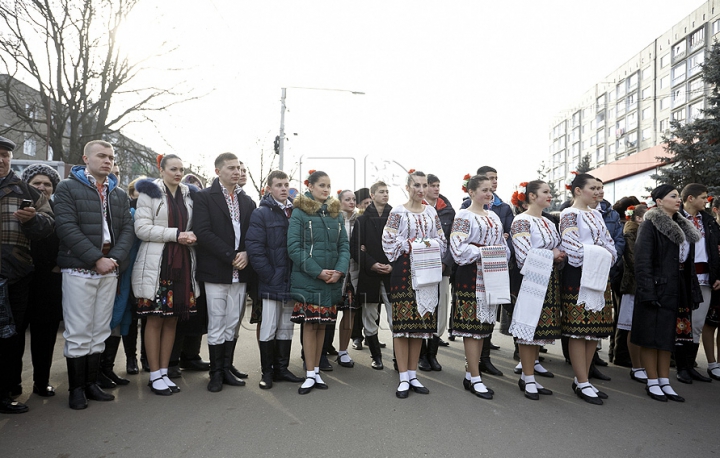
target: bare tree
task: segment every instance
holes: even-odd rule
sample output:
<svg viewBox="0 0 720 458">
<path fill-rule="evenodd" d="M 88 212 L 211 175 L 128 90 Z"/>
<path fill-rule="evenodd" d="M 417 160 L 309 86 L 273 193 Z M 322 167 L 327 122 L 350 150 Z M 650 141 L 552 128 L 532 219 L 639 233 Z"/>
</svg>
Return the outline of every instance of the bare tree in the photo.
<svg viewBox="0 0 720 458">
<path fill-rule="evenodd" d="M 150 114 L 191 98 L 175 84 L 165 79 L 162 87 L 140 82 L 149 60 L 173 51 L 162 45 L 155 55 L 136 61 L 131 60 L 118 43 L 118 31 L 140 0 L 0 0 L 0 58 L 10 74 L 0 80 L 0 107 L 12 111 L 19 121 L 4 129 L 17 134 L 32 135 L 45 140 L 53 152 L 54 159 L 72 163 L 80 162 L 83 145 L 91 139 L 108 139 L 132 122 L 151 121 Z M 27 86 L 17 80 L 27 81 Z"/>
<path fill-rule="evenodd" d="M 278 162 L 278 156 L 275 150 L 267 147 L 267 141 L 257 139 L 256 144 L 260 151 L 259 160 L 258 174 L 257 179 L 252 172 L 253 167 L 249 164 L 248 169 L 248 175 L 260 199 L 263 197 L 265 188 L 267 184 L 267 177 L 273 170 L 277 169 Z M 290 171 L 286 171 L 291 182 L 297 171 L 297 165 Z"/>
</svg>

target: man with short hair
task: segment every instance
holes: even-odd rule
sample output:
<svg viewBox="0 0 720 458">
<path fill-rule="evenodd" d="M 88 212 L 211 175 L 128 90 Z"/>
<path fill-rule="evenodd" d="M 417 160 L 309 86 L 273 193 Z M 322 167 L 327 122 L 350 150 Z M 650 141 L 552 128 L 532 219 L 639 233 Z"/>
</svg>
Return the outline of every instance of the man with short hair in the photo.
<svg viewBox="0 0 720 458">
<path fill-rule="evenodd" d="M 119 272 L 128 266 L 126 260 L 135 239 L 132 217 L 129 210 L 129 200 L 126 193 L 118 187 L 117 179 L 111 173 L 115 158 L 113 145 L 99 139 L 85 144 L 83 159 L 86 165 L 73 167 L 69 178 L 60 182 L 55 195 L 56 231 L 60 244 L 57 262 L 62 271 L 64 335 L 66 341 L 64 353 L 67 362 L 70 396 L 69 407 L 76 410 L 87 408 L 87 399 L 110 402 L 115 397 L 105 392 L 97 385 L 98 372 L 105 343 L 111 332 L 110 326 Z"/>
<path fill-rule="evenodd" d="M 702 294 L 702 301 L 697 309 L 692 311 L 692 342 L 683 342 L 675 347 L 675 356 L 677 371 L 677 379 L 683 383 L 690 383 L 694 380 L 706 382 L 710 382 L 712 378 L 703 376 L 694 367 L 705 322 L 711 300 L 712 291 L 720 290 L 720 255 L 718 251 L 719 242 L 716 237 L 716 228 L 710 228 L 717 224 L 713 217 L 704 210 L 708 199 L 708 191 L 706 186 L 698 183 L 692 183 L 685 186 L 680 194 L 684 204 L 680 213 L 691 222 L 701 235 L 701 239 L 695 243 L 694 258 L 696 274 Z"/>
<path fill-rule="evenodd" d="M 380 181 L 371 186 L 370 190 L 371 202 L 357 219 L 353 229 L 350 241 L 350 256 L 359 264 L 359 273 L 356 297 L 362 305 L 362 320 L 366 335 L 365 340 L 370 350 L 373 369 L 380 370 L 384 368 L 382 361 L 381 346 L 378 336 L 379 327 L 377 323 L 380 311 L 380 303 L 386 304 L 387 320 L 391 326 L 392 320 L 391 304 L 387 295 L 392 267 L 385 254 L 382 244 L 382 237 L 384 228 L 392 208 L 388 205 L 389 197 L 388 187 L 384 182 Z"/>
<path fill-rule="evenodd" d="M 274 381 L 304 382 L 302 378 L 296 376 L 288 370 L 293 334 L 293 324 L 290 320 L 294 304 L 291 300 L 290 291 L 290 276 L 292 263 L 287 253 L 287 233 L 293 206 L 289 193 L 289 176 L 285 173 L 276 169 L 268 175 L 266 190 L 258 208 L 253 211 L 247 233 L 246 245 L 249 258 L 258 275 L 258 295 L 262 303 L 262 315 L 259 334 L 259 344 L 262 372 L 260 389 L 270 389 Z"/>
<path fill-rule="evenodd" d="M 245 167 L 233 153 L 222 153 L 215 159 L 215 171 L 218 176 L 211 186 L 195 194 L 193 224 L 198 243 L 196 279 L 205 283 L 208 313 L 208 330 L 207 337 L 210 355 L 210 379 L 207 389 L 212 392 L 221 391 L 223 383 L 233 386 L 244 386 L 245 382 L 238 377 L 247 375 L 239 372 L 232 364 L 240 318 L 244 308 L 249 282 L 254 281 L 254 272 L 249 263 L 246 247 L 246 238 L 251 215 L 256 205 L 238 186 Z"/>
<path fill-rule="evenodd" d="M 11 169 L 12 152 L 16 146 L 14 142 L 4 137 L 0 137 L 0 281 L 7 285 L 7 301 L 17 330 L 23 330 L 33 266 L 30 254 L 30 241 L 42 239 L 50 235 L 53 230 L 53 214 L 46 197 L 41 193 L 21 180 Z M 21 394 L 22 357 L 25 346 L 25 335 L 17 332 L 11 336 L 0 339 L 0 413 L 23 413 L 28 411 L 28 406 L 12 399 Z M 48 387 L 36 387 L 44 391 Z"/>
</svg>

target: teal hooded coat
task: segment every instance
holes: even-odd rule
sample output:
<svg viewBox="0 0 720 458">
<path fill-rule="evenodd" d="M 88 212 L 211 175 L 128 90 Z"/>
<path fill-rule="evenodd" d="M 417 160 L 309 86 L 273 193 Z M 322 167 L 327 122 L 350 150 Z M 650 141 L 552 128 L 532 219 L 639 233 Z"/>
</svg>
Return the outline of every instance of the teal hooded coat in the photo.
<svg viewBox="0 0 720 458">
<path fill-rule="evenodd" d="M 328 284 L 317 278 L 323 269 L 336 270 L 343 273 L 347 272 L 350 258 L 348 237 L 344 225 L 343 217 L 340 213 L 340 202 L 331 196 L 322 204 L 316 201 L 309 192 L 297 197 L 293 202 L 294 207 L 288 229 L 288 254 L 293 263 L 291 275 L 291 296 L 297 301 L 325 307 L 339 304 L 342 299 L 342 279 L 336 283 Z"/>
</svg>

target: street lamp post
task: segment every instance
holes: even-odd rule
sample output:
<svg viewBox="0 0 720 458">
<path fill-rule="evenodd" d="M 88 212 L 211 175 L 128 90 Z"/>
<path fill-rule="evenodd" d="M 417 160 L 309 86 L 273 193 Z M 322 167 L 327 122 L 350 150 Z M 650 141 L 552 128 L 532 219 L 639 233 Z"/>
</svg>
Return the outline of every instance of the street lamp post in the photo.
<svg viewBox="0 0 720 458">
<path fill-rule="evenodd" d="M 286 108 L 285 99 L 286 101 L 286 88 L 284 86 L 281 90 L 281 114 L 278 144 L 279 169 L 283 171 L 284 163 L 284 150 L 285 134 L 284 119 Z M 324 88 L 302 87 L 294 87 L 290 86 L 287 88 L 311 90 L 328 91 L 347 92 L 356 95 L 365 95 L 364 92 L 341 89 Z"/>
</svg>

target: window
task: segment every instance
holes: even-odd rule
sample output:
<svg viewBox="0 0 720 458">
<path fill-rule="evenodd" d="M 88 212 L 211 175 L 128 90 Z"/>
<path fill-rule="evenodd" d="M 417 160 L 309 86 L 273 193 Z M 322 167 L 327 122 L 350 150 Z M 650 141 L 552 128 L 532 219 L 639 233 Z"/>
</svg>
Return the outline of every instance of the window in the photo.
<svg viewBox="0 0 720 458">
<path fill-rule="evenodd" d="M 688 77 L 692 77 L 693 75 L 697 74 L 702 71 L 701 65 L 704 61 L 704 53 L 702 51 L 692 56 L 688 60 L 688 71 L 687 73 Z"/>
<path fill-rule="evenodd" d="M 696 48 L 704 43 L 704 28 L 701 28 L 696 31 L 690 35 L 689 42 L 689 46 L 691 50 Z"/>
<path fill-rule="evenodd" d="M 624 101 L 621 101 L 617 103 L 616 108 L 617 117 L 623 116 L 624 115 L 626 111 L 626 107 L 627 107 Z"/>
<path fill-rule="evenodd" d="M 616 151 L 616 145 L 614 141 L 610 143 L 607 148 L 608 156 L 612 158 L 615 155 Z"/>
<path fill-rule="evenodd" d="M 659 122 L 660 130 L 663 133 L 668 130 L 670 129 L 669 119 L 664 119 Z"/>
<path fill-rule="evenodd" d="M 666 76 L 660 79 L 660 89 L 662 89 L 668 87 L 670 84 L 670 76 Z"/>
<path fill-rule="evenodd" d="M 611 103 L 615 101 L 617 97 L 616 96 L 616 92 L 611 90 L 607 94 L 607 99 L 608 103 Z"/>
<path fill-rule="evenodd" d="M 596 119 L 596 124 L 598 128 L 604 127 L 605 123 L 605 111 L 603 110 L 599 112 L 598 113 Z"/>
<path fill-rule="evenodd" d="M 700 101 L 696 103 L 689 106 L 689 113 L 690 121 L 691 121 L 702 116 L 701 110 L 705 109 L 704 108 L 704 101 Z"/>
<path fill-rule="evenodd" d="M 581 149 L 584 150 L 586 150 L 588 147 L 588 140 L 583 140 L 581 145 Z"/>
<path fill-rule="evenodd" d="M 561 150 L 565 148 L 566 142 L 565 136 L 563 136 L 558 139 L 559 144 L 558 149 L 559 150 Z"/>
<path fill-rule="evenodd" d="M 606 99 L 605 94 L 604 94 L 597 98 L 596 103 L 597 104 L 596 106 L 598 111 L 603 110 L 605 107 L 606 102 L 605 101 Z"/>
<path fill-rule="evenodd" d="M 25 135 L 23 146 L 23 153 L 27 156 L 34 157 L 36 154 L 36 141 L 33 137 L 29 137 L 27 133 Z"/>
<path fill-rule="evenodd" d="M 573 127 L 581 125 L 580 124 L 580 111 L 576 112 L 572 115 L 572 123 Z"/>
<path fill-rule="evenodd" d="M 627 87 L 625 82 L 623 79 L 616 87 L 616 93 L 617 99 L 619 99 L 625 96 L 626 92 L 626 87 Z"/>
<path fill-rule="evenodd" d="M 637 88 L 638 82 L 638 73 L 633 73 L 628 79 L 628 91 L 631 91 Z"/>
<path fill-rule="evenodd" d="M 605 141 L 605 139 L 604 130 L 600 130 L 596 135 L 596 144 L 599 145 L 603 144 Z"/>
<path fill-rule="evenodd" d="M 586 134 L 586 133 L 588 129 L 588 125 L 586 124 L 584 125 L 583 125 L 581 129 L 581 133 L 582 135 Z"/>
<path fill-rule="evenodd" d="M 716 20 L 712 25 L 712 34 L 714 35 L 720 32 L 720 20 Z"/>
<path fill-rule="evenodd" d="M 605 148 L 601 146 L 596 151 L 596 163 L 600 163 L 605 161 Z"/>
<path fill-rule="evenodd" d="M 652 95 L 650 86 L 649 86 L 645 88 L 643 88 L 641 94 L 641 98 L 642 100 L 646 100 L 650 98 Z"/>
<path fill-rule="evenodd" d="M 652 111 L 650 107 L 649 107 L 642 110 L 641 117 L 642 120 L 649 120 L 652 115 Z"/>
<path fill-rule="evenodd" d="M 589 108 L 584 108 L 582 112 L 582 119 L 584 120 L 588 118 L 589 114 Z"/>
<path fill-rule="evenodd" d="M 631 113 L 626 117 L 626 127 L 627 131 L 637 128 L 638 124 L 638 116 L 637 111 L 635 111 Z"/>
<path fill-rule="evenodd" d="M 579 155 L 580 145 L 579 143 L 574 143 L 571 147 L 571 154 L 573 158 L 574 158 Z"/>
<path fill-rule="evenodd" d="M 660 110 L 664 110 L 670 107 L 670 97 L 664 97 L 660 99 Z"/>
<path fill-rule="evenodd" d="M 664 68 L 665 67 L 669 64 L 670 60 L 670 54 L 666 54 L 660 58 L 660 68 Z"/>
<path fill-rule="evenodd" d="M 686 51 L 686 42 L 683 38 L 683 40 L 673 46 L 672 51 L 673 60 L 684 56 Z"/>
<path fill-rule="evenodd" d="M 571 134 L 571 140 L 572 142 L 576 142 L 579 141 L 580 137 L 580 128 L 578 127 L 574 127 Z"/>
<path fill-rule="evenodd" d="M 629 94 L 626 99 L 627 103 L 628 111 L 637 108 L 637 94 L 638 93 L 634 92 L 630 94 Z"/>
<path fill-rule="evenodd" d="M 685 120 L 685 109 L 683 109 L 676 112 L 672 113 L 672 119 L 681 123 Z"/>
<path fill-rule="evenodd" d="M 555 164 L 559 164 L 561 161 L 561 154 L 558 152 L 553 155 L 553 163 Z"/>
<path fill-rule="evenodd" d="M 643 141 L 651 139 L 652 135 L 652 129 L 650 128 L 645 128 L 647 129 L 643 129 L 641 135 L 641 140 Z"/>
<path fill-rule="evenodd" d="M 613 106 L 609 108 L 608 107 L 607 116 L 608 121 L 612 121 L 615 117 L 615 107 Z"/>
<path fill-rule="evenodd" d="M 615 125 L 612 125 L 608 127 L 608 142 L 610 139 L 614 139 L 616 136 L 616 131 L 617 129 Z"/>
<path fill-rule="evenodd" d="M 675 85 L 685 80 L 687 66 L 685 62 L 683 62 L 673 67 L 671 72 L 672 78 L 672 84 Z"/>
<path fill-rule="evenodd" d="M 627 147 L 629 148 L 633 148 L 637 147 L 637 132 L 635 132 L 628 134 L 625 138 L 625 142 Z"/>
<path fill-rule="evenodd" d="M 652 67 L 650 66 L 646 66 L 642 71 L 642 80 L 644 81 L 652 78 Z"/>
<path fill-rule="evenodd" d="M 704 94 L 704 84 L 703 79 L 699 78 L 691 81 L 688 85 L 688 99 L 691 100 Z"/>
<path fill-rule="evenodd" d="M 624 139 L 621 139 L 616 142 L 617 150 L 617 155 L 620 155 L 624 153 L 626 149 L 626 144 Z"/>
<path fill-rule="evenodd" d="M 594 146 L 595 144 L 596 136 L 591 136 L 590 139 L 590 146 Z"/>
<path fill-rule="evenodd" d="M 685 103 L 686 101 L 686 89 L 684 85 L 673 89 L 672 94 L 672 107 L 675 108 Z"/>
</svg>

